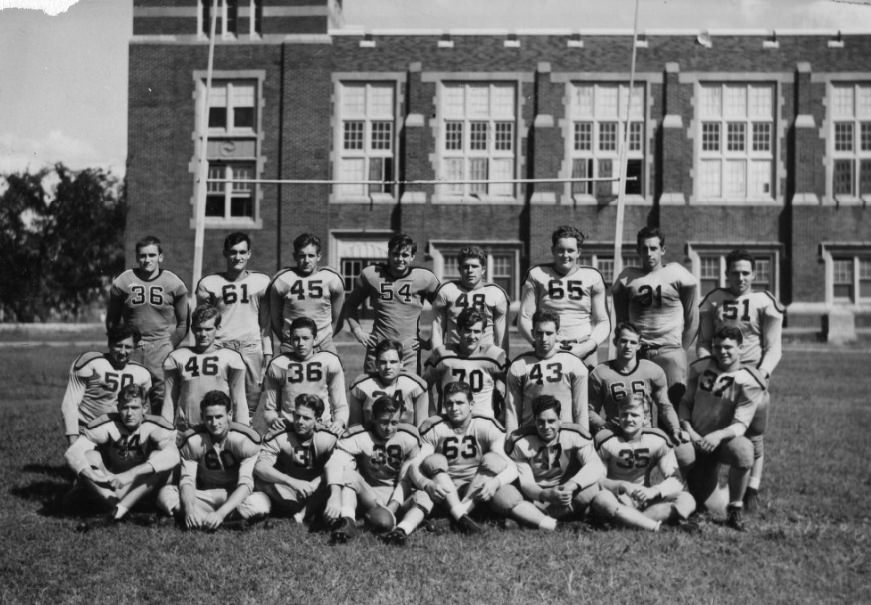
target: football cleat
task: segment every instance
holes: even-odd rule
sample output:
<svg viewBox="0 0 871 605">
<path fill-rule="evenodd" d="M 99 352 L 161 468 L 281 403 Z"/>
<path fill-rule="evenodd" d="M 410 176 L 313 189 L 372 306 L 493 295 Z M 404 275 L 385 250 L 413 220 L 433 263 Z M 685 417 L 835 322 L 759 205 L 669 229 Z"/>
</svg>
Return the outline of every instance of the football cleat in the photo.
<svg viewBox="0 0 871 605">
<path fill-rule="evenodd" d="M 482 533 L 482 528 L 467 515 L 464 515 L 457 520 L 457 527 L 460 532 L 469 535 Z"/>
<path fill-rule="evenodd" d="M 338 521 L 331 533 L 331 543 L 336 544 L 344 544 L 351 540 L 356 534 L 356 524 L 354 520 L 348 517 L 344 517 Z"/>
<path fill-rule="evenodd" d="M 680 531 L 690 534 L 694 534 L 702 532 L 700 523 L 695 519 L 691 518 L 689 519 L 680 519 L 676 522 L 675 527 Z"/>
<path fill-rule="evenodd" d="M 746 531 L 745 525 L 742 519 L 742 507 L 736 506 L 727 506 L 727 514 L 726 525 L 737 531 Z"/>
<path fill-rule="evenodd" d="M 745 493 L 743 500 L 744 508 L 747 513 L 753 513 L 757 511 L 759 507 L 759 503 L 758 490 L 753 488 L 748 488 Z"/>
<path fill-rule="evenodd" d="M 396 528 L 380 536 L 382 540 L 385 544 L 388 544 L 398 546 L 405 546 L 407 543 L 408 535 L 404 529 L 400 528 Z"/>
</svg>

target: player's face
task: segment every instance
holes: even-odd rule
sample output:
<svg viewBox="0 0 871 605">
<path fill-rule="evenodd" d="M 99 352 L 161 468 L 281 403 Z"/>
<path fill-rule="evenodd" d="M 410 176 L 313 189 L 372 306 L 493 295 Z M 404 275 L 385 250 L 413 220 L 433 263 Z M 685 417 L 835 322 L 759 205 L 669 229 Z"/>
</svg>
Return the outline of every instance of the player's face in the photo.
<svg viewBox="0 0 871 605">
<path fill-rule="evenodd" d="M 473 324 L 459 328 L 459 337 L 463 348 L 465 352 L 469 352 L 475 350 L 479 344 L 483 334 L 483 322 L 474 322 Z"/>
<path fill-rule="evenodd" d="M 399 421 L 400 413 L 398 410 L 395 414 L 387 413 L 372 418 L 372 426 L 375 433 L 379 438 L 386 441 L 393 437 L 397 431 Z"/>
<path fill-rule="evenodd" d="M 129 430 L 134 430 L 142 424 L 145 413 L 144 405 L 141 399 L 134 397 L 134 398 L 118 406 L 118 411 L 121 423 Z"/>
<path fill-rule="evenodd" d="M 471 289 L 476 287 L 482 282 L 484 274 L 484 267 L 480 258 L 465 258 L 459 268 L 461 281 L 464 287 Z"/>
<path fill-rule="evenodd" d="M 561 273 L 565 274 L 572 270 L 576 265 L 578 261 L 580 253 L 580 247 L 577 242 L 576 238 L 571 237 L 567 238 L 560 238 L 552 248 L 553 262 L 556 269 Z"/>
<path fill-rule="evenodd" d="M 151 275 L 157 273 L 163 260 L 163 256 L 160 252 L 157 245 L 153 244 L 141 247 L 137 253 L 137 261 L 140 271 L 147 275 Z"/>
<path fill-rule="evenodd" d="M 635 358 L 640 345 L 640 339 L 639 335 L 628 330 L 622 330 L 615 339 L 615 345 L 618 358 L 628 361 Z"/>
<path fill-rule="evenodd" d="M 110 343 L 109 348 L 109 355 L 114 365 L 119 366 L 123 366 L 127 364 L 133 351 L 135 348 L 134 338 L 131 336 L 116 342 Z"/>
<path fill-rule="evenodd" d="M 226 263 L 227 271 L 241 272 L 245 270 L 250 259 L 251 255 L 247 242 L 242 241 L 231 247 L 228 251 L 226 248 L 223 252 Z"/>
<path fill-rule="evenodd" d="M 302 359 L 307 359 L 313 354 L 314 342 L 314 337 L 310 329 L 306 328 L 298 328 L 291 333 L 290 340 L 290 344 L 295 354 Z"/>
<path fill-rule="evenodd" d="M 471 403 L 467 395 L 462 392 L 454 393 L 445 398 L 444 403 L 444 407 L 448 418 L 452 425 L 456 426 L 460 426 L 464 424 L 466 420 L 470 418 L 471 412 Z"/>
<path fill-rule="evenodd" d="M 739 260 L 731 263 L 727 273 L 727 280 L 729 288 L 734 295 L 742 295 L 750 290 L 755 275 L 751 261 L 745 260 Z"/>
<path fill-rule="evenodd" d="M 547 442 L 554 440 L 558 434 L 560 427 L 560 419 L 555 409 L 547 409 L 540 413 L 535 419 L 535 424 L 536 430 L 540 438 Z"/>
<path fill-rule="evenodd" d="M 376 369 L 381 379 L 385 382 L 391 382 L 397 378 L 401 370 L 402 364 L 398 352 L 394 349 L 389 349 L 380 354 L 376 362 Z"/>
<path fill-rule="evenodd" d="M 217 317 L 213 317 L 192 326 L 192 330 L 195 342 L 197 348 L 204 349 L 211 347 L 215 340 L 217 329 L 216 325 Z"/>
<path fill-rule="evenodd" d="M 728 368 L 739 363 L 740 359 L 740 346 L 735 339 L 715 339 L 713 342 L 713 354 L 718 364 L 722 368 Z"/>
<path fill-rule="evenodd" d="M 312 243 L 300 249 L 294 253 L 294 258 L 300 273 L 307 275 L 312 273 L 317 270 L 319 263 L 321 259 L 321 255 L 317 247 Z"/>
<path fill-rule="evenodd" d="M 621 409 L 618 417 L 620 424 L 625 436 L 630 438 L 633 437 L 643 428 L 644 416 L 643 408 L 637 405 L 635 406 Z"/>
<path fill-rule="evenodd" d="M 533 331 L 534 345 L 536 352 L 540 355 L 544 354 L 552 350 L 557 345 L 557 329 L 553 321 L 544 321 L 539 323 L 535 324 Z"/>
<path fill-rule="evenodd" d="M 391 273 L 395 275 L 399 275 L 403 274 L 410 269 L 412 263 L 415 257 L 410 246 L 405 246 L 390 250 L 388 256 L 388 265 Z"/>
<path fill-rule="evenodd" d="M 305 438 L 313 433 L 317 420 L 314 410 L 306 406 L 298 406 L 294 409 L 293 418 L 293 428 L 295 433 L 299 436 Z"/>
<path fill-rule="evenodd" d="M 210 435 L 216 439 L 221 439 L 228 434 L 229 430 L 230 417 L 227 408 L 222 405 L 207 406 L 202 412 L 202 421 Z"/>
<path fill-rule="evenodd" d="M 661 242 L 659 237 L 652 237 L 643 240 L 637 247 L 637 252 L 642 263 L 645 269 L 649 271 L 657 269 L 662 265 L 662 261 L 665 251 L 665 249 Z"/>
</svg>

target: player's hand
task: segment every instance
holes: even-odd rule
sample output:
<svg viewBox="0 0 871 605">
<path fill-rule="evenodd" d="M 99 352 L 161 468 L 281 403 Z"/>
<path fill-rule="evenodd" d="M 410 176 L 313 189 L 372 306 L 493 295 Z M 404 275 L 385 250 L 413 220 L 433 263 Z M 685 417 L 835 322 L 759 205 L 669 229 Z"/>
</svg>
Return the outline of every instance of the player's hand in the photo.
<svg viewBox="0 0 871 605">
<path fill-rule="evenodd" d="M 223 521 L 223 517 L 216 512 L 205 513 L 202 518 L 201 527 L 208 531 L 213 531 L 217 530 Z"/>
<path fill-rule="evenodd" d="M 485 502 L 491 500 L 500 487 L 499 481 L 494 477 L 487 479 L 481 483 L 479 488 L 474 496 L 474 500 L 478 502 Z"/>
<path fill-rule="evenodd" d="M 698 443 L 701 450 L 706 453 L 711 453 L 718 448 L 723 438 L 716 432 L 704 436 Z"/>
<path fill-rule="evenodd" d="M 298 481 L 296 484 L 291 486 L 298 492 L 299 496 L 303 499 L 308 499 L 312 495 L 315 490 L 315 486 L 311 482 L 303 481 Z"/>
<path fill-rule="evenodd" d="M 287 419 L 281 416 L 279 416 L 270 423 L 268 427 L 270 431 L 278 430 L 282 430 L 286 428 L 287 424 Z"/>
<path fill-rule="evenodd" d="M 569 489 L 564 485 L 561 485 L 555 488 L 557 500 L 554 502 L 563 506 L 570 506 L 572 502 L 573 498 L 573 490 Z"/>
<path fill-rule="evenodd" d="M 673 442 L 676 444 L 688 443 L 691 439 L 691 437 L 687 431 L 683 430 L 677 430 L 672 436 Z"/>
<path fill-rule="evenodd" d="M 128 471 L 118 474 L 114 474 L 109 476 L 109 485 L 113 488 L 117 490 L 122 488 L 130 484 L 133 480 L 133 476 Z"/>
<path fill-rule="evenodd" d="M 648 488 L 641 486 L 636 486 L 630 493 L 631 497 L 642 507 L 644 507 L 652 500 L 656 497 L 656 490 L 652 488 Z"/>
<path fill-rule="evenodd" d="M 425 487 L 426 493 L 430 496 L 433 502 L 437 503 L 441 502 L 445 499 L 447 495 L 447 491 L 435 482 L 432 482 Z"/>
<path fill-rule="evenodd" d="M 188 529 L 198 529 L 203 526 L 204 518 L 204 514 L 195 507 L 191 510 L 185 512 L 185 524 Z"/>
<path fill-rule="evenodd" d="M 343 422 L 339 421 L 334 421 L 328 428 L 329 432 L 333 433 L 335 435 L 341 436 L 345 430 L 345 426 Z"/>
<path fill-rule="evenodd" d="M 331 495 L 326 504 L 323 515 L 326 521 L 331 523 L 337 521 L 341 516 L 341 497 L 339 494 L 338 497 Z"/>
</svg>

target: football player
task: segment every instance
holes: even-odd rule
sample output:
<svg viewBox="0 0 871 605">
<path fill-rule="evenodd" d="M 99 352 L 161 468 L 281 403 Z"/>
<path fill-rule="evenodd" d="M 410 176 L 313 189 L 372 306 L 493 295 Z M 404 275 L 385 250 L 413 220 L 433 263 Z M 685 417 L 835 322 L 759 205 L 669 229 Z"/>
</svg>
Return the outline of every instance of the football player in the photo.
<svg viewBox="0 0 871 605">
<path fill-rule="evenodd" d="M 606 305 L 606 291 L 602 275 L 595 268 L 578 265 L 581 247 L 586 237 L 576 228 L 571 226 L 561 226 L 552 233 L 552 245 L 553 263 L 531 267 L 522 288 L 518 326 L 520 332 L 531 344 L 535 342 L 533 314 L 537 311 L 546 311 L 554 313 L 559 317 L 557 340 L 561 346 L 582 360 L 589 357 L 591 363 L 595 363 L 598 346 L 606 341 L 610 332 L 610 321 Z"/>
<path fill-rule="evenodd" d="M 117 410 L 118 394 L 122 388 L 130 384 L 138 385 L 145 394 L 151 389 L 152 379 L 150 372 L 143 366 L 129 359 L 140 339 L 138 331 L 133 326 L 119 325 L 108 330 L 108 353 L 87 352 L 77 356 L 70 369 L 68 382 L 61 406 L 61 410 L 68 444 L 72 444 L 79 436 L 81 432 L 90 422 L 103 415 Z"/>
<path fill-rule="evenodd" d="M 727 288 L 718 288 L 709 293 L 701 304 L 699 337 L 697 345 L 697 353 L 699 357 L 710 355 L 712 335 L 723 326 L 731 325 L 740 328 L 743 338 L 741 349 L 741 363 L 756 368 L 769 381 L 782 356 L 782 346 L 781 339 L 784 310 L 783 306 L 767 291 L 752 291 L 752 285 L 755 278 L 754 259 L 747 250 L 735 249 L 726 258 Z M 747 434 L 754 446 L 754 462 L 745 499 L 746 510 L 753 511 L 758 507 L 758 491 L 760 486 L 764 459 L 763 435 L 767 424 L 769 404 L 769 394 L 767 389 Z"/>
<path fill-rule="evenodd" d="M 259 400 L 260 386 L 265 362 L 272 356 L 272 343 L 269 337 L 268 314 L 266 307 L 266 292 L 269 281 L 267 274 L 247 269 L 251 256 L 251 241 L 248 235 L 235 231 L 224 239 L 223 253 L 226 263 L 225 272 L 209 274 L 202 278 L 196 288 L 197 305 L 211 304 L 220 311 L 221 321 L 217 331 L 216 344 L 220 347 L 232 349 L 240 353 L 246 368 L 245 390 L 248 403 L 249 416 L 253 414 Z"/>
</svg>

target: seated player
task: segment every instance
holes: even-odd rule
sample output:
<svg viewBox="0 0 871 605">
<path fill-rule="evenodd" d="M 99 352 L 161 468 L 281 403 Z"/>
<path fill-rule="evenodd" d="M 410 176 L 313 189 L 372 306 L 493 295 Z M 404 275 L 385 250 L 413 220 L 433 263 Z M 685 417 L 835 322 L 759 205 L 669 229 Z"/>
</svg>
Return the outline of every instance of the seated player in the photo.
<svg viewBox="0 0 871 605">
<path fill-rule="evenodd" d="M 718 484 L 718 464 L 729 465 L 729 502 L 727 508 L 727 525 L 743 532 L 743 500 L 749 481 L 753 458 L 753 445 L 745 434 L 764 398 L 766 388 L 764 378 L 758 374 L 758 370 L 741 366 L 740 349 L 743 339 L 740 328 L 726 325 L 713 335 L 713 357 L 699 359 L 691 365 L 690 379 L 679 407 L 679 415 L 686 442 L 677 449 L 678 460 L 685 472 L 689 488 L 697 503 L 705 503 Z"/>
<path fill-rule="evenodd" d="M 300 523 L 304 517 L 309 520 L 322 511 L 327 492 L 323 478 L 324 468 L 336 445 L 337 435 L 327 430 L 318 428 L 318 418 L 323 417 L 325 406 L 323 400 L 316 395 L 303 393 L 296 396 L 292 421 L 282 420 L 283 426 L 265 436 L 254 470 L 256 491 L 249 500 L 255 513 L 260 514 L 276 513 L 280 515 L 293 515 Z"/>
<path fill-rule="evenodd" d="M 65 501 L 74 502 L 83 496 L 86 502 L 111 511 L 111 519 L 120 520 L 142 498 L 154 492 L 168 480 L 170 472 L 179 463 L 179 453 L 175 443 L 175 434 L 171 425 L 160 417 L 146 414 L 145 392 L 138 384 L 128 384 L 118 394 L 117 412 L 102 416 L 92 421 L 77 440 L 66 450 L 65 457 L 68 465 L 77 476 L 77 481 Z"/>
<path fill-rule="evenodd" d="M 247 504 L 253 489 L 253 468 L 259 454 L 260 437 L 253 429 L 230 420 L 232 408 L 229 396 L 222 391 L 214 390 L 205 394 L 200 403 L 202 423 L 185 432 L 180 450 L 181 458 L 181 473 L 178 486 L 168 485 L 161 489 L 158 498 L 158 507 L 169 515 L 183 519 L 186 528 L 213 531 L 219 528 L 231 514 L 247 520 L 255 514 Z M 247 405 L 244 400 L 238 405 Z"/>
<path fill-rule="evenodd" d="M 410 473 L 415 486 L 426 493 L 420 495 L 419 504 L 428 514 L 435 504 L 447 510 L 462 533 L 478 533 L 482 528 L 467 515 L 478 504 L 486 504 L 491 511 L 503 516 L 511 514 L 513 505 L 501 496 L 502 489 L 517 477 L 516 467 L 507 457 L 504 450 L 505 434 L 501 426 L 492 418 L 471 414 L 472 391 L 467 383 L 455 382 L 444 386 L 444 414 L 429 418 L 420 427 L 422 447 L 419 457 L 411 466 Z"/>
<path fill-rule="evenodd" d="M 428 403 L 426 386 L 422 378 L 404 371 L 401 358 L 403 346 L 398 341 L 386 340 L 380 342 L 375 349 L 375 373 L 362 376 L 352 384 L 349 394 L 350 422 L 351 426 L 366 424 L 371 420 L 374 401 L 384 395 L 394 398 L 400 406 L 400 422 L 411 424 L 416 426 L 428 416 Z"/>
<path fill-rule="evenodd" d="M 628 526 L 657 530 L 662 522 L 684 523 L 695 510 L 695 500 L 684 488 L 674 452 L 666 435 L 659 429 L 644 427 L 646 398 L 644 393 L 635 393 L 618 401 L 619 429 L 612 430 L 607 428 L 597 434 L 595 442 L 600 457 L 607 468 L 607 477 L 601 481 L 601 486 L 614 494 L 621 503 L 643 513 L 643 520 L 636 515 L 617 514 L 613 510 L 610 515 Z M 656 467 L 664 480 L 656 484 L 651 485 L 651 473 Z"/>
<path fill-rule="evenodd" d="M 276 356 L 268 367 L 264 378 L 261 399 L 253 426 L 262 432 L 281 430 L 285 427 L 285 421 L 295 417 L 295 403 L 300 394 L 316 394 L 320 400 L 329 402 L 329 410 L 325 407 L 318 416 L 319 421 L 329 426 L 335 434 L 340 434 L 348 424 L 349 411 L 346 398 L 344 373 L 341 362 L 336 354 L 326 351 L 315 352 L 314 345 L 317 334 L 317 328 L 314 321 L 304 316 L 293 320 L 287 335 L 292 351 Z"/>
<path fill-rule="evenodd" d="M 680 428 L 676 412 L 668 398 L 667 381 L 664 369 L 649 360 L 636 358 L 640 344 L 639 330 L 631 323 L 625 322 L 617 325 L 614 337 L 616 357 L 597 366 L 590 374 L 589 389 L 590 429 L 593 434 L 604 428 L 613 430 L 619 426 L 618 407 L 620 402 L 637 393 L 645 394 L 645 427 L 661 427 L 678 444 Z"/>
<path fill-rule="evenodd" d="M 123 387 L 132 384 L 140 386 L 145 394 L 151 390 L 152 377 L 149 371 L 143 366 L 129 359 L 140 340 L 139 330 L 124 324 L 111 328 L 107 331 L 108 353 L 87 352 L 78 356 L 70 368 L 69 379 L 61 406 L 66 436 L 69 444 L 73 443 L 88 424 L 99 417 L 117 411 L 118 394 Z"/>
<path fill-rule="evenodd" d="M 166 389 L 161 415 L 170 422 L 182 433 L 189 428 L 201 424 L 200 405 L 206 393 L 216 389 L 226 393 L 230 396 L 235 421 L 244 425 L 249 425 L 248 406 L 245 391 L 246 366 L 240 353 L 232 349 L 219 347 L 216 343 L 217 331 L 221 324 L 221 315 L 217 308 L 209 304 L 198 305 L 192 315 L 192 328 L 195 344 L 190 347 L 181 347 L 171 352 L 163 364 Z"/>
<path fill-rule="evenodd" d="M 420 437 L 416 428 L 409 424 L 400 423 L 402 412 L 399 402 L 387 394 L 376 399 L 372 407 L 371 420 L 364 426 L 354 426 L 340 439 L 334 452 L 326 466 L 326 479 L 330 492 L 324 515 L 327 521 L 337 524 L 331 535 L 335 542 L 345 542 L 355 535 L 355 512 L 359 509 L 375 531 L 390 532 L 382 537 L 388 542 L 403 546 L 407 538 L 423 519 L 425 514 L 411 499 L 412 486 L 406 476 L 408 464 L 420 452 Z M 400 524 L 394 528 L 395 514 L 404 509 L 405 515 Z"/>
<path fill-rule="evenodd" d="M 505 352 L 499 347 L 482 343 L 482 339 L 486 326 L 486 317 L 478 309 L 470 307 L 459 313 L 456 319 L 459 342 L 442 348 L 427 361 L 425 376 L 431 388 L 431 410 L 439 412 L 443 387 L 450 382 L 459 381 L 469 384 L 473 393 L 472 413 L 492 417 L 497 417 L 497 406 L 501 409 L 504 398 L 504 377 L 506 365 Z"/>
</svg>

